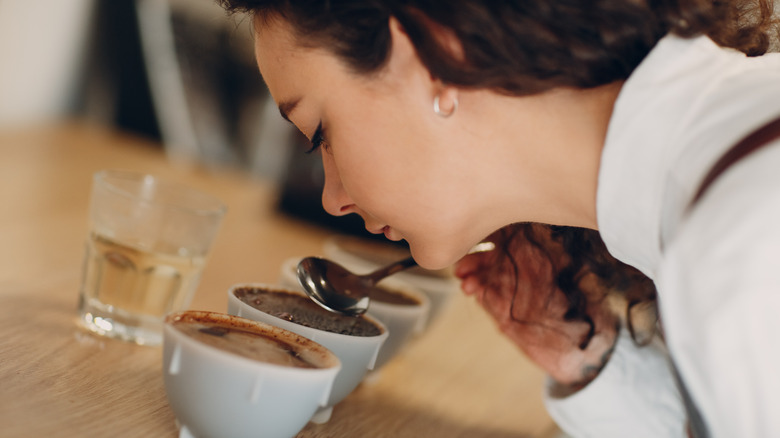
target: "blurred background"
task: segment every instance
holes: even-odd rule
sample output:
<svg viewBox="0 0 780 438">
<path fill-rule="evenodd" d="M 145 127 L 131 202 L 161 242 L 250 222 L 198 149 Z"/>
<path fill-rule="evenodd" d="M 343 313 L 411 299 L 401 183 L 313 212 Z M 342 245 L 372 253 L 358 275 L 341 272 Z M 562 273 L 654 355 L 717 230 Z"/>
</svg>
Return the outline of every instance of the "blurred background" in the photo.
<svg viewBox="0 0 780 438">
<path fill-rule="evenodd" d="M 326 215 L 320 202 L 323 177 L 319 154 L 303 154 L 305 138 L 280 116 L 257 70 L 254 59 L 249 19 L 241 16 L 230 17 L 212 0 L 42 0 L 32 2 L 17 0 L 0 0 L 0 130 L 64 119 L 84 119 L 157 141 L 172 159 L 195 161 L 205 164 L 237 167 L 257 177 L 275 182 L 279 188 L 279 208 L 282 212 L 350 234 L 373 237 L 364 230 L 362 220 L 355 215 L 337 218 Z"/>
</svg>

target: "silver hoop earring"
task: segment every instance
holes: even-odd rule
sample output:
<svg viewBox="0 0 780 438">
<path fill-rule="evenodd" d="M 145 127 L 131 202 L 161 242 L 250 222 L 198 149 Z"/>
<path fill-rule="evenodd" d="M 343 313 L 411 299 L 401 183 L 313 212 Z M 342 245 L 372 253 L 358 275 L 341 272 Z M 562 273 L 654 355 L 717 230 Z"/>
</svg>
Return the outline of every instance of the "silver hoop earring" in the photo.
<svg viewBox="0 0 780 438">
<path fill-rule="evenodd" d="M 440 105 L 440 95 L 435 95 L 433 103 L 433 110 L 435 114 L 443 118 L 448 118 L 454 114 L 458 107 L 458 101 L 457 97 L 453 99 L 453 106 L 450 112 L 446 113 L 442 112 Z"/>
</svg>

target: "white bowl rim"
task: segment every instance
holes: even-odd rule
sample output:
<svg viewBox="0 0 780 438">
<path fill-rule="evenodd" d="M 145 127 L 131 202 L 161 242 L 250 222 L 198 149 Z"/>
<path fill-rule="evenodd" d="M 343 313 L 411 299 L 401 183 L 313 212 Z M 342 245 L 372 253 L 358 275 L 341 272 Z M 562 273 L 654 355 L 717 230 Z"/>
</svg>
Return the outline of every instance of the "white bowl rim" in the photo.
<svg viewBox="0 0 780 438">
<path fill-rule="evenodd" d="M 379 338 L 385 338 L 389 335 L 389 331 L 385 324 L 372 315 L 364 314 L 361 316 L 381 329 L 381 333 L 374 336 L 359 336 L 336 333 L 321 329 L 302 325 L 282 319 L 268 313 L 262 311 L 244 302 L 235 296 L 233 292 L 237 289 L 242 288 L 256 288 L 293 293 L 300 296 L 307 297 L 304 292 L 280 285 L 264 283 L 239 283 L 231 286 L 228 290 L 228 299 L 238 303 L 241 307 L 246 307 L 249 311 L 261 313 L 276 320 L 291 324 L 296 324 L 301 327 L 318 333 L 322 336 L 328 336 L 337 339 L 341 338 L 350 340 L 350 342 L 364 342 L 372 345 Z M 273 326 L 275 324 L 268 324 Z"/>
<path fill-rule="evenodd" d="M 174 312 L 166 316 L 164 322 L 164 332 L 173 337 L 180 342 L 185 342 L 188 346 L 209 356 L 223 360 L 229 360 L 243 367 L 255 369 L 262 368 L 267 368 L 272 370 L 296 373 L 303 371 L 307 373 L 316 372 L 328 373 L 340 370 L 342 365 L 338 356 L 328 348 L 313 340 L 280 327 L 270 324 L 235 315 L 225 313 L 201 310 L 183 310 L 185 311 Z M 256 327 L 263 331 L 279 332 L 285 336 L 285 340 L 292 343 L 300 342 L 304 348 L 308 348 L 308 344 L 321 351 L 325 357 L 324 364 L 309 368 L 293 367 L 251 358 L 216 347 L 197 340 L 175 328 L 168 320 L 183 314 L 196 314 L 214 316 L 224 319 L 238 319 L 242 322 Z M 171 348 L 177 348 L 173 344 Z"/>
</svg>

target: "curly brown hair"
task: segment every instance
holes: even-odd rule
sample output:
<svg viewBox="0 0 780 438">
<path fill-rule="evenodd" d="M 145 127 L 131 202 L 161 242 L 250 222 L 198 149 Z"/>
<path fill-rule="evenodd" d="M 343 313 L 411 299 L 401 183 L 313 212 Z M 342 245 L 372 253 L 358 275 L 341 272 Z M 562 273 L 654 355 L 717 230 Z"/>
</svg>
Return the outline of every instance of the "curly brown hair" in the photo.
<svg viewBox="0 0 780 438">
<path fill-rule="evenodd" d="M 291 24 L 301 45 L 328 48 L 356 72 L 366 74 L 379 71 L 387 59 L 391 43 L 388 22 L 391 16 L 397 18 L 411 39 L 420 58 L 433 75 L 446 83 L 464 87 L 492 89 L 509 95 L 528 95 L 561 86 L 583 88 L 595 87 L 627 78 L 660 38 L 669 33 L 689 37 L 706 34 L 720 45 L 737 49 L 751 56 L 763 54 L 769 46 L 769 33 L 778 31 L 772 16 L 774 0 L 607 0 L 507 1 L 453 0 L 445 2 L 430 0 L 217 0 L 228 12 L 247 12 L 264 18 L 281 17 Z M 462 45 L 462 57 L 445 49 L 433 29 L 437 27 L 455 35 Z"/>
<path fill-rule="evenodd" d="M 586 323 L 590 330 L 579 342 L 579 348 L 585 349 L 595 334 L 596 326 L 590 315 L 592 305 L 605 305 L 610 301 L 614 303 L 613 307 L 637 344 L 643 345 L 651 341 L 656 332 L 657 313 L 656 290 L 653 281 L 638 270 L 616 259 L 609 253 L 598 231 L 584 228 L 526 223 L 516 223 L 504 227 L 494 233 L 500 243 L 496 249 L 502 251 L 512 267 L 516 279 L 525 268 L 517 263 L 511 246 L 518 240 L 534 246 L 551 261 L 560 259 L 555 253 L 561 251 L 551 245 L 558 245 L 569 258 L 563 265 L 553 264 L 555 285 L 565 298 L 568 307 L 562 316 L 563 321 L 577 321 Z M 589 275 L 594 275 L 598 282 L 597 287 L 590 287 L 586 295 L 580 283 Z M 512 307 L 520 286 L 515 279 Z M 617 300 L 609 300 L 609 296 L 621 298 Z M 547 234 L 553 243 L 546 241 Z M 514 311 L 509 313 L 514 318 Z"/>
</svg>

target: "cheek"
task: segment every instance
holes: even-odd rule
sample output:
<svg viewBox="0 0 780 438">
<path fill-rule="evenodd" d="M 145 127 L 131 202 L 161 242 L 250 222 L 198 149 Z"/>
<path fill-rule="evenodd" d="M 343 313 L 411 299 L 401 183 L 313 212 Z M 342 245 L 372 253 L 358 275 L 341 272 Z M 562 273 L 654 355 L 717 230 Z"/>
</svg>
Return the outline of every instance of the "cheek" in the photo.
<svg viewBox="0 0 780 438">
<path fill-rule="evenodd" d="M 402 166 L 394 165 L 392 158 L 385 156 L 375 156 L 362 159 L 358 157 L 347 160 L 336 159 L 338 170 L 344 190 L 348 193 L 352 201 L 362 210 L 378 219 L 397 228 L 396 218 L 402 212 L 408 210 L 409 194 L 414 187 L 414 179 L 409 177 Z"/>
<path fill-rule="evenodd" d="M 418 94 L 411 94 L 405 89 L 399 90 L 378 86 L 370 89 L 354 88 L 349 100 L 330 107 L 329 116 L 332 120 L 333 151 L 345 188 L 360 207 L 372 212 L 388 203 L 394 204 L 404 200 L 413 200 L 432 164 L 428 158 L 432 155 L 436 136 L 426 118 L 431 109 L 423 108 Z M 399 208 L 397 204 L 389 208 Z"/>
<path fill-rule="evenodd" d="M 384 204 L 406 198 L 415 192 L 413 188 L 420 180 L 414 175 L 420 171 L 422 163 L 415 159 L 413 152 L 416 146 L 411 144 L 411 140 L 405 129 L 390 125 L 386 120 L 355 117 L 349 128 L 341 130 L 333 135 L 334 143 L 332 148 L 333 158 L 345 189 L 358 206 L 368 211 L 372 211 Z"/>
</svg>

